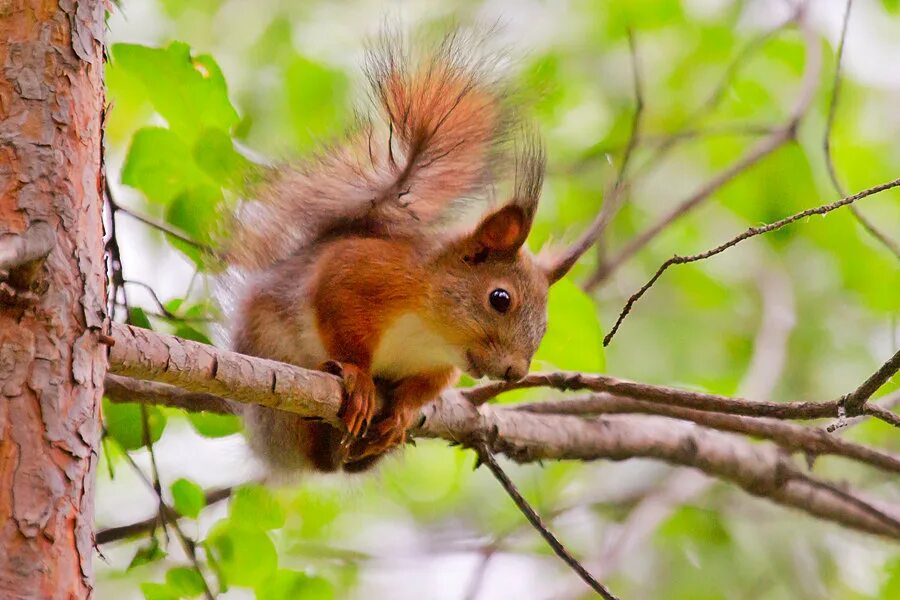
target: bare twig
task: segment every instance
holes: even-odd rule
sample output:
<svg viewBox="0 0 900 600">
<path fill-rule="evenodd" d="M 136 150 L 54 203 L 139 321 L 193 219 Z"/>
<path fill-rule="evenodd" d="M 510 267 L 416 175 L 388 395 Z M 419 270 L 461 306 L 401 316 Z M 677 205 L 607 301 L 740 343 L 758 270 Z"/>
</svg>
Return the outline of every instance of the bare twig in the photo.
<svg viewBox="0 0 900 600">
<path fill-rule="evenodd" d="M 549 373 L 533 373 L 516 382 L 493 382 L 462 390 L 461 394 L 475 405 L 480 405 L 504 392 L 519 389 L 538 387 L 549 387 L 565 391 L 583 389 L 669 405 L 722 413 L 785 419 L 807 419 L 836 417 L 839 401 L 823 402 L 802 402 L 782 403 L 755 401 L 665 386 L 630 381 L 603 375 L 562 372 Z"/>
<path fill-rule="evenodd" d="M 525 499 L 497 462 L 490 449 L 486 444 L 476 446 L 480 462 L 485 464 L 526 518 L 547 542 L 554 552 L 589 586 L 603 598 L 607 600 L 616 600 L 616 596 L 611 593 L 587 571 L 546 526 L 540 517 Z"/>
<path fill-rule="evenodd" d="M 174 320 L 179 318 L 175 314 L 168 310 L 157 294 L 153 287 L 146 283 L 135 280 L 122 279 L 122 283 L 126 285 L 136 285 L 142 288 L 149 293 L 154 303 L 165 318 Z"/>
<path fill-rule="evenodd" d="M 146 519 L 125 525 L 111 527 L 99 530 L 95 537 L 96 544 L 105 544 L 142 535 L 150 531 L 160 522 L 170 523 L 183 516 L 170 507 L 163 505 L 159 513 Z M 233 486 L 208 490 L 205 494 L 205 506 L 210 506 L 218 503 L 230 497 L 233 491 Z"/>
<path fill-rule="evenodd" d="M 762 314 L 753 345 L 753 352 L 738 389 L 738 396 L 768 400 L 781 379 L 785 365 L 790 335 L 795 323 L 795 303 L 790 279 L 779 262 L 774 262 L 765 268 L 758 278 L 762 301 Z M 620 565 L 644 542 L 675 507 L 700 495 L 713 481 L 692 470 L 679 468 L 651 494 L 647 495 L 629 514 L 625 521 L 613 531 L 601 556 L 601 568 L 597 573 L 605 576 L 618 570 Z"/>
<path fill-rule="evenodd" d="M 875 401 L 867 403 L 866 408 L 877 408 L 889 415 L 897 415 L 893 411 L 896 407 L 900 406 L 900 389 Z M 853 417 L 836 421 L 826 427 L 827 432 L 832 433 L 839 429 L 846 430 L 859 424 L 867 420 L 870 415 L 860 415 L 862 416 Z M 882 417 L 882 420 L 894 425 L 895 426 L 900 426 L 900 417 L 897 422 L 893 422 L 888 418 Z"/>
<path fill-rule="evenodd" d="M 710 180 L 691 196 L 671 209 L 657 220 L 654 224 L 636 236 L 617 254 L 597 270 L 584 285 L 590 291 L 603 281 L 666 228 L 701 204 L 727 183 L 788 142 L 794 139 L 797 126 L 808 110 L 814 96 L 818 83 L 822 57 L 816 35 L 801 18 L 801 28 L 804 34 L 807 60 L 797 99 L 786 123 L 756 145 L 737 161 Z"/>
<path fill-rule="evenodd" d="M 168 310 L 169 314 L 166 314 L 160 311 L 155 311 L 147 309 L 142 309 L 147 316 L 173 323 L 214 323 L 219 322 L 217 318 L 208 316 L 190 317 L 177 315 Z M 124 303 L 117 302 L 116 305 L 119 306 L 124 307 Z"/>
<path fill-rule="evenodd" d="M 684 134 L 691 132 L 691 126 L 714 112 L 724 98 L 738 72 L 768 41 L 797 21 L 801 14 L 801 5 L 798 5 L 786 19 L 774 27 L 760 33 L 748 41 L 737 53 L 727 66 L 717 84 L 707 98 L 702 102 L 700 106 L 684 119 L 678 131 L 667 136 L 652 155 L 637 169 L 636 174 L 642 173 L 659 163 L 679 142 L 694 136 Z M 775 130 L 770 128 L 745 129 L 744 132 L 749 133 L 759 132 L 770 133 Z"/>
<path fill-rule="evenodd" d="M 844 406 L 848 413 L 852 415 L 858 414 L 871 396 L 900 370 L 900 349 L 895 354 L 853 392 L 846 396 L 843 400 Z"/>
<path fill-rule="evenodd" d="M 211 254 L 213 251 L 210 247 L 194 240 L 186 234 L 173 226 L 164 223 L 146 215 L 140 214 L 130 209 L 123 207 L 112 200 L 113 214 L 122 213 L 152 228 L 156 229 L 197 249 Z M 107 190 L 108 195 L 111 190 Z"/>
<path fill-rule="evenodd" d="M 845 6 L 840 36 L 836 53 L 836 65 L 825 130 L 823 138 L 823 146 L 826 166 L 828 175 L 839 197 L 843 197 L 847 195 L 845 190 L 837 174 L 833 159 L 831 143 L 831 135 L 839 102 L 842 79 L 842 64 L 845 44 L 853 0 L 848 0 Z M 900 260 L 900 247 L 859 212 L 856 206 L 851 205 L 849 209 L 861 226 L 880 242 Z"/>
<path fill-rule="evenodd" d="M 481 556 L 469 583 L 464 598 L 466 600 L 477 600 L 478 595 L 485 578 L 489 564 L 492 558 L 497 551 L 497 545 L 492 543 L 481 549 Z"/>
<path fill-rule="evenodd" d="M 894 473 L 900 473 L 900 457 L 828 435 L 824 429 L 803 426 L 772 419 L 719 413 L 662 404 L 604 393 L 597 393 L 586 397 L 543 401 L 511 405 L 509 409 L 526 411 L 538 414 L 558 414 L 586 416 L 604 414 L 623 414 L 636 413 L 651 414 L 689 421 L 714 429 L 742 434 L 752 437 L 772 440 L 786 450 L 805 453 L 809 456 L 822 455 L 835 455 L 855 460 Z"/>
<path fill-rule="evenodd" d="M 561 278 L 570 270 L 583 254 L 597 242 L 610 222 L 624 202 L 626 191 L 626 179 L 628 166 L 639 139 L 641 123 L 644 106 L 639 59 L 633 33 L 629 28 L 628 41 L 631 60 L 633 93 L 635 100 L 635 107 L 629 135 L 614 183 L 604 196 L 602 207 L 594 221 L 576 242 L 561 255 L 549 271 L 551 282 Z"/>
<path fill-rule="evenodd" d="M 652 278 L 641 288 L 629 298 L 614 325 L 604 339 L 604 346 L 608 345 L 625 318 L 630 312 L 633 306 L 653 285 L 670 266 L 677 264 L 684 264 L 703 260 L 721 253 L 744 240 L 779 229 L 789 224 L 813 215 L 821 215 L 850 204 L 862 198 L 896 187 L 900 184 L 900 179 L 896 179 L 890 182 L 873 187 L 829 204 L 808 209 L 762 227 L 751 227 L 741 234 L 714 248 L 699 254 L 688 256 L 682 256 L 676 255 L 662 264 Z"/>
<path fill-rule="evenodd" d="M 175 386 L 114 375 L 110 373 L 106 375 L 104 392 L 113 402 L 134 402 L 155 404 L 197 412 L 209 412 L 217 414 L 232 415 L 234 411 L 231 405 L 221 397 L 210 394 L 194 392 L 189 392 Z"/>
<path fill-rule="evenodd" d="M 203 584 L 205 597 L 209 600 L 214 600 L 215 598 L 208 584 L 196 555 L 196 543 L 185 535 L 178 524 L 177 519 L 173 519 L 168 523 L 176 533 L 176 537 L 192 564 L 194 569 L 198 574 Z M 163 515 L 169 512 L 175 513 L 174 509 L 170 508 L 163 499 L 161 489 L 156 482 L 147 477 L 146 475 L 124 448 L 122 448 L 124 457 L 129 464 L 138 475 L 141 480 L 151 488 L 159 500 L 160 512 L 157 516 Z M 163 518 L 164 523 L 168 522 Z"/>
</svg>

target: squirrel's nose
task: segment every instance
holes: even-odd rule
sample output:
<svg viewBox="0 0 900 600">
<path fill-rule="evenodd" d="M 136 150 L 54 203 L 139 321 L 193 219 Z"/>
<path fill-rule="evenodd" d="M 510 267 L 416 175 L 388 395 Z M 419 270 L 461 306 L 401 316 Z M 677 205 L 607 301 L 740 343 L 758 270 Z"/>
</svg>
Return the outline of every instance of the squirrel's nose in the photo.
<svg viewBox="0 0 900 600">
<path fill-rule="evenodd" d="M 517 381 L 525 377 L 528 371 L 529 364 L 524 361 L 514 363 L 510 363 L 505 370 L 503 378 L 507 381 Z"/>
</svg>

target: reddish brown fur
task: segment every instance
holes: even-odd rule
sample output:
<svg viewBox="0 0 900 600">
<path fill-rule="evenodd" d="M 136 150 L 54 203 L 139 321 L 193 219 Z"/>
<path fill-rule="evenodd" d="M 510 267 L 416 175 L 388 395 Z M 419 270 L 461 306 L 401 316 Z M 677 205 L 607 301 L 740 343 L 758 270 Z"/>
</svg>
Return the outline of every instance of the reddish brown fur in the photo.
<svg viewBox="0 0 900 600">
<path fill-rule="evenodd" d="M 314 163 L 280 170 L 238 213 L 226 258 L 247 277 L 234 328 L 235 350 L 314 368 L 325 368 L 342 374 L 346 393 L 340 416 L 351 436 L 344 445 L 337 429 L 281 411 L 250 406 L 244 413 L 251 445 L 273 467 L 290 471 L 308 466 L 325 471 L 367 469 L 387 450 L 402 442 L 418 410 L 454 382 L 460 369 L 496 377 L 523 376 L 546 327 L 547 279 L 523 247 L 538 203 L 544 162 L 539 144 L 531 137 L 517 156 L 514 196 L 468 233 L 454 238 L 453 228 L 436 227 L 455 203 L 485 195 L 496 179 L 511 121 L 500 83 L 489 78 L 491 62 L 468 52 L 470 38 L 452 33 L 439 48 L 414 65 L 398 46 L 387 44 L 369 56 L 368 66 L 374 94 L 386 116 L 388 139 L 376 140 L 376 127 L 364 124 L 342 145 L 326 151 Z M 495 288 L 505 289 L 512 299 L 503 315 L 488 302 Z M 376 380 L 385 400 L 382 415 L 374 416 Z"/>
</svg>

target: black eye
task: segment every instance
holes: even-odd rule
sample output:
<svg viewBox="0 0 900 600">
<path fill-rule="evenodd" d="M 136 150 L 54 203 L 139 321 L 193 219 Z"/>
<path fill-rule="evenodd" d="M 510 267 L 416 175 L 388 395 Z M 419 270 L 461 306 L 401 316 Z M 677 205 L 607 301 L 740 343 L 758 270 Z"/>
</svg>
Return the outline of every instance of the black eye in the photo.
<svg viewBox="0 0 900 600">
<path fill-rule="evenodd" d="M 497 288 L 490 293 L 489 302 L 494 309 L 501 313 L 505 313 L 509 309 L 511 302 L 510 294 L 505 290 L 501 288 Z"/>
</svg>

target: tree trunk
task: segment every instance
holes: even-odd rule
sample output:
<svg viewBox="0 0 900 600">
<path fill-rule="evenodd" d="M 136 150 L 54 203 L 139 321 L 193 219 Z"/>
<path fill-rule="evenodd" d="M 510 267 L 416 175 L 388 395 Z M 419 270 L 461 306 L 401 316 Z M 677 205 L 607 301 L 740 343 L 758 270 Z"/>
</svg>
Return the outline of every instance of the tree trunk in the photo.
<svg viewBox="0 0 900 600">
<path fill-rule="evenodd" d="M 102 220 L 102 161 L 104 3 L 100 0 L 0 0 L 0 193 L 0 597 L 7 599 L 58 599 L 89 598 L 92 594 L 94 476 L 100 432 L 99 408 L 107 362 L 105 348 L 100 342 L 106 321 Z"/>
</svg>

